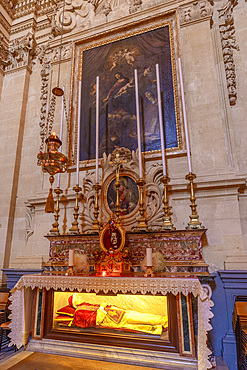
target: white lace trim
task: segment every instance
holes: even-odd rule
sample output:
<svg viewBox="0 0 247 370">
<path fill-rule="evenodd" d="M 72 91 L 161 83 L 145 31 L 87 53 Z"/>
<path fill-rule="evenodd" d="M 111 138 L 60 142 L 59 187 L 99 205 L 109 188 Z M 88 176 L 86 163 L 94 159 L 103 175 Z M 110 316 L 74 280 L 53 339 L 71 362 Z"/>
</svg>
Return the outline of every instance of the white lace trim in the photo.
<svg viewBox="0 0 247 370">
<path fill-rule="evenodd" d="M 168 278 L 145 278 L 123 277 L 90 277 L 42 275 L 23 275 L 16 285 L 12 290 L 12 294 L 11 299 L 12 303 L 10 307 L 12 311 L 11 318 L 12 319 L 10 336 L 11 340 L 11 344 L 15 344 L 18 348 L 27 343 L 28 334 L 32 327 L 32 315 L 27 311 L 27 307 L 31 307 L 34 296 L 34 290 L 31 294 L 31 289 L 38 288 L 42 288 L 58 290 L 82 291 L 98 293 L 102 291 L 105 294 L 109 292 L 118 293 L 126 293 L 130 292 L 134 294 L 138 293 L 145 294 L 149 293 L 166 295 L 168 292 L 176 295 L 181 292 L 185 295 L 192 292 L 194 296 L 198 296 L 198 369 L 204 370 L 212 367 L 207 358 L 211 353 L 206 344 L 207 336 L 207 332 L 212 329 L 209 322 L 213 315 L 211 311 L 213 303 L 208 297 L 197 278 Z"/>
</svg>

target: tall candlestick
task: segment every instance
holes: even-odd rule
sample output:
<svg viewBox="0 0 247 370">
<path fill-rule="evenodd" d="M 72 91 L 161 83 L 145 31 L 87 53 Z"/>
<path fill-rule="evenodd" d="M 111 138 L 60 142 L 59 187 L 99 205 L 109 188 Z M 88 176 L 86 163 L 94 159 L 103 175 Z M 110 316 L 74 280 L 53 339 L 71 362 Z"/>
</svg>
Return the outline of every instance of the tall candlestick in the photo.
<svg viewBox="0 0 247 370">
<path fill-rule="evenodd" d="M 98 183 L 98 176 L 99 168 L 98 170 L 99 160 L 99 76 L 97 76 L 96 79 L 96 183 Z"/>
<path fill-rule="evenodd" d="M 152 266 L 152 248 L 146 248 L 146 252 L 147 266 L 150 267 Z"/>
<path fill-rule="evenodd" d="M 74 264 L 74 250 L 73 249 L 69 249 L 69 267 L 73 266 Z"/>
<path fill-rule="evenodd" d="M 187 157 L 188 163 L 189 173 L 192 173 L 192 169 L 190 151 L 190 147 L 188 131 L 187 117 L 186 115 L 185 100 L 184 93 L 183 80 L 181 64 L 181 60 L 179 57 L 178 60 L 179 72 L 181 89 L 182 105 L 184 121 L 185 137 L 186 141 L 186 145 Z"/>
<path fill-rule="evenodd" d="M 62 95 L 62 102 L 61 113 L 60 130 L 60 140 L 62 141 L 63 130 L 63 126 L 64 110 L 64 105 L 63 103 L 64 95 Z M 57 188 L 61 187 L 60 186 L 60 173 L 58 173 L 57 184 Z M 59 152 L 61 152 L 62 146 L 62 144 L 59 149 Z M 65 91 L 65 87 L 63 85 L 63 92 Z"/>
<path fill-rule="evenodd" d="M 80 124 L 81 106 L 81 81 L 79 81 L 79 85 L 78 102 L 78 121 L 77 138 L 77 168 L 76 172 L 77 176 L 77 180 L 76 185 L 79 185 L 79 169 L 80 151 Z"/>
<path fill-rule="evenodd" d="M 135 86 L 136 104 L 136 109 L 137 127 L 138 146 L 139 164 L 139 175 L 141 179 L 143 176 L 142 166 L 141 149 L 141 139 L 140 124 L 140 120 L 139 103 L 138 84 L 137 74 L 137 70 L 135 68 L 134 72 L 135 82 Z"/>
<path fill-rule="evenodd" d="M 160 131 L 161 146 L 162 160 L 163 171 L 163 175 L 166 176 L 166 167 L 165 156 L 164 137 L 163 123 L 162 112 L 161 96 L 160 85 L 159 66 L 160 65 L 156 64 L 156 72 L 157 88 L 158 106 L 159 117 Z"/>
</svg>

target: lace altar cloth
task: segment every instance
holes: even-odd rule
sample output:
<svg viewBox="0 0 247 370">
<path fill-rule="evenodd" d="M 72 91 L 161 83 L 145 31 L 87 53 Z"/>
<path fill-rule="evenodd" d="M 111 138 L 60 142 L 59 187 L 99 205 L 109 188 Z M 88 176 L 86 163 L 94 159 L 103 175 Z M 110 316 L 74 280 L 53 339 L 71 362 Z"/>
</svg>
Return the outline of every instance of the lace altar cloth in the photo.
<svg viewBox="0 0 247 370">
<path fill-rule="evenodd" d="M 205 370 L 211 368 L 208 357 L 211 353 L 206 344 L 207 338 L 207 332 L 212 329 L 209 319 L 213 317 L 211 310 L 213 303 L 209 298 L 196 277 L 189 277 L 171 278 L 173 277 L 161 278 L 117 277 L 95 277 L 40 275 L 23 275 L 12 290 L 11 303 L 10 310 L 12 311 L 11 316 L 12 321 L 10 325 L 11 329 L 9 336 L 11 340 L 10 345 L 14 344 L 19 348 L 27 343 L 29 334 L 32 329 L 32 310 L 35 288 L 42 288 L 58 290 L 57 289 L 83 292 L 93 292 L 98 293 L 102 291 L 106 294 L 107 292 L 122 293 L 160 294 L 165 295 L 169 293 L 176 295 L 181 292 L 185 295 L 191 293 L 198 298 L 198 370 Z"/>
</svg>

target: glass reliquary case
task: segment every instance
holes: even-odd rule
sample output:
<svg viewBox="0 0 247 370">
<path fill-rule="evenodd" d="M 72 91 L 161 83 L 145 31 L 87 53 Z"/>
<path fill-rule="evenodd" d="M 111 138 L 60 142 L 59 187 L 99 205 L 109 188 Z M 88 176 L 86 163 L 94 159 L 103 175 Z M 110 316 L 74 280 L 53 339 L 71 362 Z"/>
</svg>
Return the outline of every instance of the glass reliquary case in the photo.
<svg viewBox="0 0 247 370">
<path fill-rule="evenodd" d="M 185 356 L 196 357 L 197 319 L 197 301 L 192 294 L 185 296 L 180 292 L 176 297 L 172 294 L 164 295 L 120 294 L 107 294 L 68 292 L 40 289 L 36 289 L 35 311 L 33 329 L 33 339 L 43 339 L 43 338 L 113 346 L 178 353 Z"/>
</svg>

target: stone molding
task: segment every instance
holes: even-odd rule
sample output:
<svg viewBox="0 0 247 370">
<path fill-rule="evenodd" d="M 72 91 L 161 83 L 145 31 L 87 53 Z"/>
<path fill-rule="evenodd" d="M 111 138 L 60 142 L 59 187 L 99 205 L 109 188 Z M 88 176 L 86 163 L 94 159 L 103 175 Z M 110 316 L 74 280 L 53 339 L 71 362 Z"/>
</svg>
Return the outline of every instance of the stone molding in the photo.
<svg viewBox="0 0 247 370">
<path fill-rule="evenodd" d="M 233 10 L 237 3 L 237 0 L 228 0 L 222 8 L 218 9 L 219 15 L 219 28 L 221 39 L 222 51 L 227 83 L 228 94 L 230 105 L 235 105 L 237 98 L 237 90 L 235 66 L 234 57 L 234 49 L 239 51 L 239 47 L 236 42 L 234 21 L 233 14 Z"/>
<path fill-rule="evenodd" d="M 213 12 L 213 8 L 212 3 L 206 0 L 207 1 L 202 0 L 204 1 L 196 1 L 181 7 L 180 10 L 180 24 L 181 26 L 185 26 L 192 23 L 199 22 L 209 19 L 211 19 Z"/>
<path fill-rule="evenodd" d="M 0 13 L 0 23 L 5 30 L 6 30 L 9 35 L 11 31 L 11 27 L 9 23 L 3 15 L 3 14 Z"/>
<path fill-rule="evenodd" d="M 30 21 L 24 23 L 24 24 L 13 26 L 11 29 L 11 35 L 18 33 L 19 33 L 28 29 L 32 29 L 36 31 L 36 20 L 34 19 L 33 19 L 29 20 Z"/>
<path fill-rule="evenodd" d="M 34 34 L 30 32 L 29 31 L 26 35 L 20 38 L 14 40 L 10 42 L 8 52 L 7 62 L 5 68 L 5 72 L 8 72 L 13 70 L 18 69 L 21 67 L 29 67 L 31 70 L 31 63 L 35 55 L 36 42 L 35 39 Z"/>
</svg>

